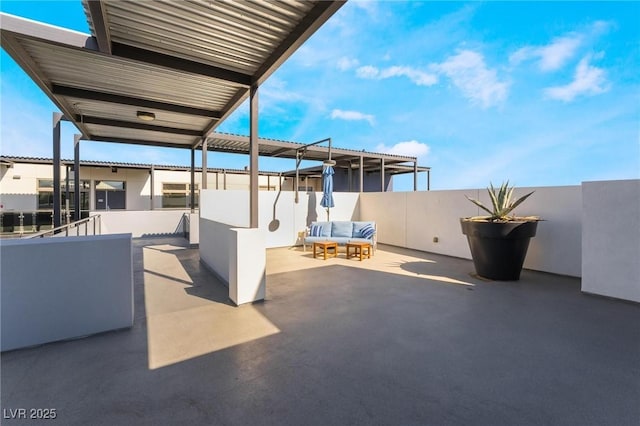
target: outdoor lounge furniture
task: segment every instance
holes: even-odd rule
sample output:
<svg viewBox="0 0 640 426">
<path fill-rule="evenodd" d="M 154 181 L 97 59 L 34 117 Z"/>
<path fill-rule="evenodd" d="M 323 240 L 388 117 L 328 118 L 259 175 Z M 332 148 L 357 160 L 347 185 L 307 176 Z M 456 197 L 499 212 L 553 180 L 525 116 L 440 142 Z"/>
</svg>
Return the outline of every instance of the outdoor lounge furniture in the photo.
<svg viewBox="0 0 640 426">
<path fill-rule="evenodd" d="M 313 258 L 316 258 L 319 254 L 323 255 L 324 260 L 330 257 L 337 257 L 337 243 L 329 241 L 319 241 L 313 243 Z"/>
<path fill-rule="evenodd" d="M 361 261 L 366 258 L 371 258 L 371 244 L 363 242 L 351 242 L 346 244 L 346 258 L 349 259 L 354 257 L 359 259 Z"/>
<path fill-rule="evenodd" d="M 376 247 L 376 226 L 375 222 L 369 221 L 332 221 L 330 222 L 312 222 L 305 232 L 305 236 L 303 240 L 303 248 L 306 252 L 306 245 L 324 241 L 330 241 L 335 242 L 339 245 L 345 245 L 352 242 L 361 242 L 370 244 L 374 251 Z"/>
</svg>

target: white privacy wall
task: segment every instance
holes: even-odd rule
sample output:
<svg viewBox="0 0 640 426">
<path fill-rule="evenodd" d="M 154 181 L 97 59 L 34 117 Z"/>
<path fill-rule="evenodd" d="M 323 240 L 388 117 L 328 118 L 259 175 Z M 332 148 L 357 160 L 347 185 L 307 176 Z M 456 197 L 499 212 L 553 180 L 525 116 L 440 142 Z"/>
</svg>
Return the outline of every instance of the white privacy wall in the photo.
<svg viewBox="0 0 640 426">
<path fill-rule="evenodd" d="M 102 234 L 131 233 L 134 238 L 149 236 L 178 234 L 182 235 L 184 231 L 184 215 L 191 210 L 152 210 L 140 211 L 118 210 L 113 210 L 109 211 L 90 211 L 91 215 L 101 215 Z"/>
<path fill-rule="evenodd" d="M 131 234 L 55 238 L 3 240 L 0 247 L 1 315 L 1 350 L 5 351 L 49 342 L 84 336 L 105 331 L 129 327 L 133 324 L 133 284 Z"/>
<path fill-rule="evenodd" d="M 378 242 L 452 256 L 471 259 L 466 237 L 461 233 L 459 218 L 468 216 L 483 215 L 482 211 L 466 199 L 465 195 L 478 199 L 486 205 L 490 203 L 486 189 L 411 192 L 363 193 L 360 198 L 359 219 L 376 221 L 378 229 Z M 519 215 L 537 215 L 544 219 L 538 226 L 537 236 L 532 239 L 524 268 L 574 276 L 581 276 L 581 186 L 561 187 L 520 188 L 514 193 L 516 197 L 535 190 L 534 194 L 515 211 Z"/>
<path fill-rule="evenodd" d="M 625 181 L 585 182 L 582 187 L 584 211 L 582 219 L 584 226 L 582 244 L 583 248 L 582 269 L 582 290 L 591 293 L 640 302 L 640 180 L 627 180 Z"/>
<path fill-rule="evenodd" d="M 278 191 L 259 191 L 259 228 L 264 234 L 266 248 L 291 246 L 297 243 L 297 233 L 304 230 L 307 225 L 314 221 L 327 221 L 327 210 L 319 205 L 323 193 L 299 192 L 299 202 L 295 204 L 295 193 L 291 191 L 282 191 L 278 197 Z M 237 227 L 249 227 L 249 192 L 244 190 L 234 190 L 220 191 L 207 189 L 200 192 L 204 200 L 205 196 L 208 204 L 201 203 L 201 218 L 215 221 Z M 358 220 L 358 193 L 334 193 L 335 208 L 330 209 L 330 220 Z"/>
<path fill-rule="evenodd" d="M 247 303 L 264 298 L 266 283 L 266 248 L 288 246 L 299 243 L 298 234 L 313 220 L 326 220 L 326 210 L 319 206 L 321 193 L 299 193 L 299 202 L 295 204 L 295 193 L 290 191 L 277 192 L 273 191 L 259 191 L 259 226 L 255 229 L 249 229 L 249 190 L 226 190 L 201 190 L 199 234 L 199 247 L 201 261 L 228 285 L 230 298 L 237 304 Z M 358 207 L 358 194 L 354 193 L 334 193 L 336 208 L 331 209 L 331 220 L 355 220 Z"/>
</svg>

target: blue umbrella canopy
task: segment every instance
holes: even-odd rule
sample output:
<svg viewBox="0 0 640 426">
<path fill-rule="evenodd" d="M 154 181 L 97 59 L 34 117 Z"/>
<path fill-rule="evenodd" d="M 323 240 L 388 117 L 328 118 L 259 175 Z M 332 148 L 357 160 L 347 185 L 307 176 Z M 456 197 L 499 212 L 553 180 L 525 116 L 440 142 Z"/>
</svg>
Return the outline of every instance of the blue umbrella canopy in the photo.
<svg viewBox="0 0 640 426">
<path fill-rule="evenodd" d="M 334 207 L 333 190 L 333 180 L 334 170 L 332 166 L 327 166 L 323 171 L 323 195 L 320 204 L 322 207 L 329 208 Z"/>
</svg>

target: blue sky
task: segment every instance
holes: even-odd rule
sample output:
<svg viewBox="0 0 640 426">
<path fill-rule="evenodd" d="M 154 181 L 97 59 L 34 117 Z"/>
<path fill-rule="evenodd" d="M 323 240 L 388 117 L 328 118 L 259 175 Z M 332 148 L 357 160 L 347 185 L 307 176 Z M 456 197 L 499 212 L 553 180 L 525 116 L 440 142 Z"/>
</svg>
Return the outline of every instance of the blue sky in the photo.
<svg viewBox="0 0 640 426">
<path fill-rule="evenodd" d="M 259 136 L 305 143 L 331 137 L 336 147 L 419 156 L 419 164 L 432 167 L 432 189 L 476 188 L 507 180 L 519 186 L 576 185 L 583 181 L 640 178 L 640 2 L 349 2 L 283 65 L 261 88 Z M 51 157 L 51 113 L 55 108 L 3 50 L 1 91 L 2 154 Z M 82 159 L 128 161 L 162 164 L 188 164 L 189 151 L 86 142 L 82 146 Z M 2 11 L 88 33 L 81 2 L 20 2 L 3 0 L 0 4 Z M 217 130 L 233 133 L 248 134 L 248 110 L 244 104 Z M 249 162 L 245 156 L 210 154 L 208 166 L 242 168 Z M 260 159 L 261 170 L 293 170 L 294 160 Z M 66 122 L 63 135 L 63 157 L 71 157 L 74 127 Z M 396 178 L 396 190 L 410 190 L 412 177 Z M 426 177 L 422 176 L 419 185 L 424 189 Z"/>
</svg>

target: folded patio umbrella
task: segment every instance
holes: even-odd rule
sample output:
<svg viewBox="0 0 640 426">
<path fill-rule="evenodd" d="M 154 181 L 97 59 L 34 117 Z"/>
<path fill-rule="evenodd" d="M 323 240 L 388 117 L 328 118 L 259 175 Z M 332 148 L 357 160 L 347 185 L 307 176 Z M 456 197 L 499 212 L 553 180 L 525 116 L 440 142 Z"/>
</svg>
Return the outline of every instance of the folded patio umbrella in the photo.
<svg viewBox="0 0 640 426">
<path fill-rule="evenodd" d="M 329 208 L 334 207 L 333 190 L 333 177 L 334 171 L 332 166 L 326 166 L 323 171 L 323 195 L 321 200 L 320 205 L 327 208 L 327 220 L 329 220 Z"/>
</svg>

